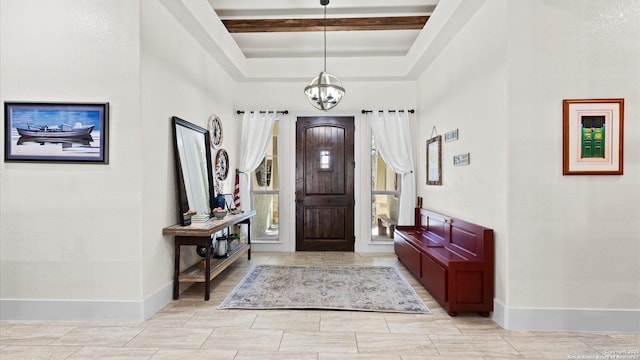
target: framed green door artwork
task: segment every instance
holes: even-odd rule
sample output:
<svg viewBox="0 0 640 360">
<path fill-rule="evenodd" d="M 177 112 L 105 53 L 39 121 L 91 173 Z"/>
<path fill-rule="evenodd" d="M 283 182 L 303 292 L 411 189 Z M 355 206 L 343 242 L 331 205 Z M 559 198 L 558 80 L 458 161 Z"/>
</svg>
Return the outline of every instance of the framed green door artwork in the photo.
<svg viewBox="0 0 640 360">
<path fill-rule="evenodd" d="M 624 99 L 616 98 L 612 99 L 563 99 L 563 175 L 623 175 L 623 137 Z"/>
</svg>

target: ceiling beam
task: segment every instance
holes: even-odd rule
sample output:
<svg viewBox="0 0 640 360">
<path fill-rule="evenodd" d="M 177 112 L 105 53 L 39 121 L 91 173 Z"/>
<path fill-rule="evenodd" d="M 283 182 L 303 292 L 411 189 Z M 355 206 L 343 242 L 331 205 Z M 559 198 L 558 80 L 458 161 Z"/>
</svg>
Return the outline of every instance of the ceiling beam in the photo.
<svg viewBox="0 0 640 360">
<path fill-rule="evenodd" d="M 357 18 L 326 18 L 326 31 L 361 31 L 384 30 L 418 30 L 422 29 L 430 16 L 404 16 L 402 17 L 379 17 Z M 298 32 L 323 31 L 324 27 L 324 19 L 251 19 L 239 20 L 221 20 L 230 33 L 282 32 Z"/>
</svg>

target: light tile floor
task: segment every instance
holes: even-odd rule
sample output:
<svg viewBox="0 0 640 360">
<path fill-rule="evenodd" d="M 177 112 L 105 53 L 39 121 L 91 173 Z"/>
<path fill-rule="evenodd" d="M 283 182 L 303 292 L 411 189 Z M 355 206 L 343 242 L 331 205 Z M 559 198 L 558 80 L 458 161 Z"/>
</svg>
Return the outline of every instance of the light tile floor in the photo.
<svg viewBox="0 0 640 360">
<path fill-rule="evenodd" d="M 203 301 L 204 284 L 195 284 L 149 319 L 139 323 L 53 322 L 0 321 L 0 359 L 132 359 L 175 360 L 186 359 L 271 360 L 404 360 L 449 359 L 598 359 L 640 360 L 640 333 L 509 331 L 501 328 L 490 319 L 473 314 L 462 314 L 454 318 L 450 317 L 392 254 L 318 253 L 254 253 L 250 262 L 243 258 L 212 281 L 211 301 Z M 428 315 L 338 311 L 235 310 L 219 310 L 215 309 L 253 266 L 258 264 L 307 265 L 385 265 L 398 267 L 433 313 Z"/>
</svg>

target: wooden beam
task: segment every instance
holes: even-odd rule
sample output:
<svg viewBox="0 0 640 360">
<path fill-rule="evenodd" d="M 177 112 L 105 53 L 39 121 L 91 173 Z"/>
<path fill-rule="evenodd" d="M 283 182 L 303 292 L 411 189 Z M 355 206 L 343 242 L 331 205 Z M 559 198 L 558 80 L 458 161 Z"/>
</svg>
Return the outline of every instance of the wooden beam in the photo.
<svg viewBox="0 0 640 360">
<path fill-rule="evenodd" d="M 407 16 L 403 17 L 380 17 L 358 18 L 326 18 L 327 31 L 360 31 L 383 30 L 419 30 L 423 28 L 429 17 L 430 16 Z M 221 20 L 230 33 L 278 32 L 298 32 L 323 31 L 324 27 L 324 19 L 248 19 L 244 20 Z"/>
</svg>

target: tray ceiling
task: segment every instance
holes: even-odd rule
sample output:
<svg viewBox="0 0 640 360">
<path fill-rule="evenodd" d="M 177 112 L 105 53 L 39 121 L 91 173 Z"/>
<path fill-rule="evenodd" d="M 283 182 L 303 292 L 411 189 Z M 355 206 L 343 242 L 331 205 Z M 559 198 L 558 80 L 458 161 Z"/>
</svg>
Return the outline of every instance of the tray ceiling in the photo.
<svg viewBox="0 0 640 360">
<path fill-rule="evenodd" d="M 209 4 L 221 20 L 246 58 L 318 57 L 323 55 L 323 21 L 324 9 L 318 0 L 273 0 L 269 1 L 255 0 L 209 0 Z M 405 56 L 434 11 L 437 1 L 413 0 L 395 0 L 391 3 L 383 1 L 335 0 L 327 4 L 327 57 L 343 57 Z"/>
<path fill-rule="evenodd" d="M 237 81 L 266 81 L 271 82 L 308 81 L 311 76 L 322 69 L 323 45 L 323 7 L 318 0 L 159 0 L 203 48 Z M 344 81 L 416 80 L 482 5 L 483 1 L 453 0 L 396 0 L 392 2 L 379 0 L 333 0 L 327 7 L 327 71 L 336 74 Z"/>
</svg>

